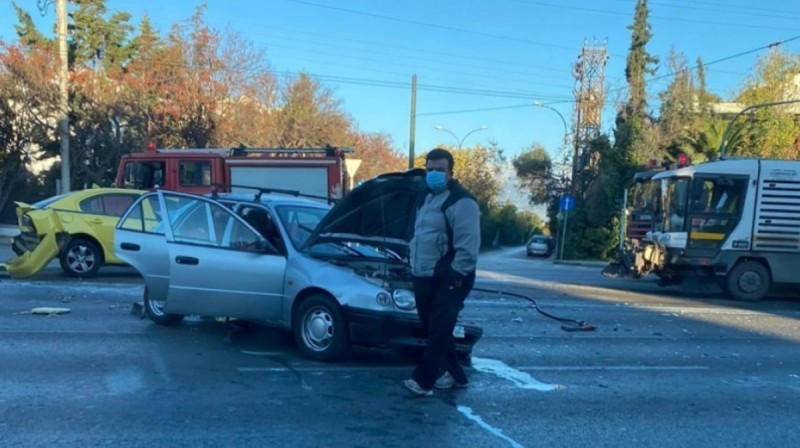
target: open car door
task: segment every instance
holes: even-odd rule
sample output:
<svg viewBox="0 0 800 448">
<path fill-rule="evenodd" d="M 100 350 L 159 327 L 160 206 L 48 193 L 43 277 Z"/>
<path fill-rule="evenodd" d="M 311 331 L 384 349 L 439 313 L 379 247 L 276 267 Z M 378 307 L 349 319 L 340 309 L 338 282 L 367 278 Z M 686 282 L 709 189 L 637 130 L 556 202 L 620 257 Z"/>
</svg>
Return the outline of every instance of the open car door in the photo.
<svg viewBox="0 0 800 448">
<path fill-rule="evenodd" d="M 262 321 L 276 321 L 280 319 L 283 305 L 283 288 L 287 258 L 240 217 L 226 207 L 209 198 L 182 193 L 158 191 L 158 197 L 163 214 L 169 277 L 165 311 L 174 314 L 190 314 L 244 318 Z"/>
</svg>

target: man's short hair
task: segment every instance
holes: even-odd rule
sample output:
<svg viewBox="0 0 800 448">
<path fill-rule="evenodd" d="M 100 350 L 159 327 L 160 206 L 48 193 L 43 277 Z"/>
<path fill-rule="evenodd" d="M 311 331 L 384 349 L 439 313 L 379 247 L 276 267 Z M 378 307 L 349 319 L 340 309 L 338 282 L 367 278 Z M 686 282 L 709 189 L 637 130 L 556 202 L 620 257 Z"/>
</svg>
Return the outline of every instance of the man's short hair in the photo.
<svg viewBox="0 0 800 448">
<path fill-rule="evenodd" d="M 451 172 L 454 167 L 454 159 L 452 154 L 448 150 L 441 148 L 437 147 L 428 152 L 426 156 L 426 162 L 431 161 L 446 159 L 448 162 L 448 168 Z"/>
</svg>

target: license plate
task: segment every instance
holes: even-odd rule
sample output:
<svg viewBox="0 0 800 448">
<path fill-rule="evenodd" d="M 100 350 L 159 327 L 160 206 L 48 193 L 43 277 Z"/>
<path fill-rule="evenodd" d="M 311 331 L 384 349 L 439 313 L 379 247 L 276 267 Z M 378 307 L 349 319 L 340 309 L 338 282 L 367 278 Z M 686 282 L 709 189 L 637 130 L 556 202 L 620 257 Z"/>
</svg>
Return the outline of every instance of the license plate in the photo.
<svg viewBox="0 0 800 448">
<path fill-rule="evenodd" d="M 456 325 L 453 331 L 453 337 L 463 339 L 465 336 L 465 330 L 463 326 L 459 325 Z"/>
</svg>

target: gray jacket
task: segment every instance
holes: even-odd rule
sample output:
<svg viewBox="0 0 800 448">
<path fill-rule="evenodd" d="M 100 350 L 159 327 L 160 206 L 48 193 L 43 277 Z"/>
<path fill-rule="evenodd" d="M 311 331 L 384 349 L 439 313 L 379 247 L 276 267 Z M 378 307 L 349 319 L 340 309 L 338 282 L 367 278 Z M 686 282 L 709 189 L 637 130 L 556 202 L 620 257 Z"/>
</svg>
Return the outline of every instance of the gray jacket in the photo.
<svg viewBox="0 0 800 448">
<path fill-rule="evenodd" d="M 480 210 L 475 199 L 453 180 L 448 188 L 441 192 L 427 194 L 421 207 L 417 212 L 413 237 L 410 244 L 410 252 L 412 275 L 419 277 L 433 277 L 437 268 L 437 264 L 448 254 L 448 238 L 445 220 L 449 223 L 452 230 L 454 255 L 449 267 L 449 274 L 458 277 L 462 277 L 475 271 L 480 247 Z M 455 189 L 459 189 L 466 194 L 448 207 L 443 214 L 441 207 Z"/>
</svg>

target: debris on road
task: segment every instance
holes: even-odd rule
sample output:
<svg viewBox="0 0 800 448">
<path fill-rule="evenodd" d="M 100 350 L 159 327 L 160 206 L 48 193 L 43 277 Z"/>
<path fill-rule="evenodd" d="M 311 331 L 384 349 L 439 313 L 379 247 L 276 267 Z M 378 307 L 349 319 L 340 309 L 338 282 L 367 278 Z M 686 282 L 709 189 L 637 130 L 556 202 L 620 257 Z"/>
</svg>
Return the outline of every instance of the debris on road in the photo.
<svg viewBox="0 0 800 448">
<path fill-rule="evenodd" d="M 46 315 L 50 316 L 55 315 L 66 314 L 71 312 L 70 308 L 48 307 L 39 307 L 33 308 L 30 312 L 30 314 L 37 315 Z"/>
</svg>

